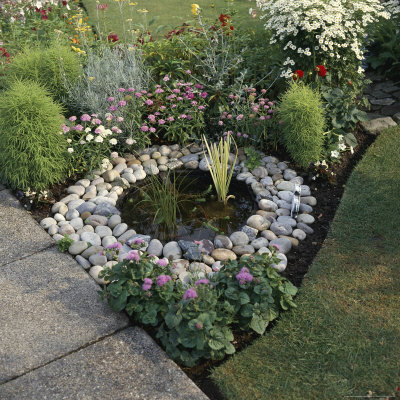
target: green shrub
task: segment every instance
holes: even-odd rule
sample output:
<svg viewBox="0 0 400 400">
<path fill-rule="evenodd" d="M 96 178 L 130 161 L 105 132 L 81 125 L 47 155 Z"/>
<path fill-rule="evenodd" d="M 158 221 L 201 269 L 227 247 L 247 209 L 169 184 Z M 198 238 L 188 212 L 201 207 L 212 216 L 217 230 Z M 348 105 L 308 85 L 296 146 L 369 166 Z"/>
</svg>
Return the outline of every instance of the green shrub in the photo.
<svg viewBox="0 0 400 400">
<path fill-rule="evenodd" d="M 70 82 L 76 81 L 80 74 L 81 69 L 79 60 L 76 54 L 68 47 L 59 45 L 55 43 L 48 48 L 41 48 L 35 47 L 31 48 L 27 48 L 21 53 L 16 56 L 10 64 L 7 70 L 7 77 L 12 82 L 16 80 L 30 80 L 38 83 L 47 88 L 52 95 L 56 100 L 61 101 L 66 94 L 65 83 L 65 78 Z"/>
<path fill-rule="evenodd" d="M 62 111 L 61 107 L 52 100 L 47 91 L 36 83 L 25 81 L 16 81 L 0 97 L 0 179 L 13 188 L 42 190 L 50 185 L 63 179 L 67 175 L 68 156 L 65 138 L 60 134 L 62 118 L 60 116 Z"/>
<path fill-rule="evenodd" d="M 279 117 L 282 121 L 283 141 L 289 153 L 294 161 L 304 167 L 307 167 L 310 163 L 318 160 L 322 152 L 324 143 L 325 112 L 322 103 L 320 94 L 308 86 L 294 82 L 282 96 L 281 103 L 278 112 Z"/>
</svg>

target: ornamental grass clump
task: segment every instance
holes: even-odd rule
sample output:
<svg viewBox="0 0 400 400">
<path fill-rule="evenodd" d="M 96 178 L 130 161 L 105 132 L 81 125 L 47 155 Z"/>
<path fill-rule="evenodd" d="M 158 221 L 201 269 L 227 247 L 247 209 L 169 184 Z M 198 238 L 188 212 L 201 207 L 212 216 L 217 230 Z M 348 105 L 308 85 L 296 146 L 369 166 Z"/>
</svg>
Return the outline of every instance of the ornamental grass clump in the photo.
<svg viewBox="0 0 400 400">
<path fill-rule="evenodd" d="M 75 82 L 79 77 L 81 70 L 80 62 L 76 54 L 68 47 L 53 43 L 49 48 L 27 47 L 22 53 L 18 54 L 8 66 L 6 78 L 12 82 L 16 80 L 33 81 L 38 83 L 47 89 L 56 100 L 61 102 L 66 94 L 65 83 L 65 78 L 70 82 Z"/>
<path fill-rule="evenodd" d="M 52 100 L 48 91 L 41 87 L 36 83 L 28 81 L 15 81 L 8 90 L 4 91 L 0 97 L 0 179 L 11 187 L 25 190 L 29 188 L 39 191 L 44 189 L 55 183 L 64 179 L 68 173 L 69 159 L 66 149 L 66 141 L 60 133 L 62 119 L 61 115 L 62 111 L 61 107 Z"/>
<path fill-rule="evenodd" d="M 278 116 L 282 122 L 283 143 L 294 161 L 303 167 L 308 167 L 310 163 L 318 161 L 322 153 L 325 139 L 324 135 L 325 121 L 325 113 L 319 92 L 301 83 L 293 82 L 282 97 L 278 112 Z"/>
<path fill-rule="evenodd" d="M 219 144 L 213 143 L 209 144 L 203 135 L 203 140 L 206 146 L 208 153 L 205 157 L 207 165 L 210 171 L 219 201 L 223 202 L 225 207 L 229 198 L 234 198 L 234 195 L 228 195 L 228 191 L 236 162 L 238 154 L 237 145 L 229 133 L 225 138 L 221 138 Z M 233 163 L 229 171 L 228 172 L 230 151 L 232 140 L 235 146 L 236 151 Z"/>
</svg>

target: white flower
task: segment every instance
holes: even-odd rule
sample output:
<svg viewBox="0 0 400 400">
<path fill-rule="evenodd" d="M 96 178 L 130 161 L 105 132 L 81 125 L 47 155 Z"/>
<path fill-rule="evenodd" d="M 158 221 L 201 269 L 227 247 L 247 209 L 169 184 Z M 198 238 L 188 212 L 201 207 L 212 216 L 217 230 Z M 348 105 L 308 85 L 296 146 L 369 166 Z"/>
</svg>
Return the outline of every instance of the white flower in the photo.
<svg viewBox="0 0 400 400">
<path fill-rule="evenodd" d="M 339 156 L 339 152 L 336 150 L 332 151 L 331 152 L 331 157 L 334 158 L 338 158 Z"/>
<path fill-rule="evenodd" d="M 88 127 L 86 128 L 85 129 L 86 134 L 87 133 L 91 131 L 91 129 L 92 128 Z"/>
<path fill-rule="evenodd" d="M 346 150 L 346 145 L 343 143 L 339 143 L 338 148 L 340 148 L 338 149 L 342 151 Z"/>
<path fill-rule="evenodd" d="M 136 143 L 136 139 L 135 141 L 134 139 L 130 137 L 131 138 L 126 139 L 126 144 L 130 145 L 134 145 L 132 144 Z"/>
<path fill-rule="evenodd" d="M 86 141 L 85 140 L 81 140 L 80 143 L 82 145 L 86 144 Z"/>
<path fill-rule="evenodd" d="M 112 145 L 116 145 L 117 143 L 117 139 L 113 138 L 109 140 L 109 143 Z"/>
<path fill-rule="evenodd" d="M 99 135 L 100 136 L 95 136 L 97 137 L 93 140 L 96 142 L 101 143 L 103 142 L 103 138 Z"/>
<path fill-rule="evenodd" d="M 72 143 L 72 139 L 67 139 L 67 141 L 66 139 L 67 143 Z"/>
<path fill-rule="evenodd" d="M 350 147 L 350 150 L 351 154 L 354 154 L 354 149 L 351 145 Z"/>
<path fill-rule="evenodd" d="M 110 129 L 106 129 L 104 132 L 104 136 L 102 137 L 105 137 L 113 134 L 113 133 Z"/>
<path fill-rule="evenodd" d="M 69 148 L 66 150 L 70 153 L 73 153 L 74 151 L 74 149 L 70 147 L 71 148 Z"/>
<path fill-rule="evenodd" d="M 93 140 L 94 136 L 91 134 L 90 134 L 86 136 L 86 141 L 89 142 L 92 140 Z"/>
</svg>

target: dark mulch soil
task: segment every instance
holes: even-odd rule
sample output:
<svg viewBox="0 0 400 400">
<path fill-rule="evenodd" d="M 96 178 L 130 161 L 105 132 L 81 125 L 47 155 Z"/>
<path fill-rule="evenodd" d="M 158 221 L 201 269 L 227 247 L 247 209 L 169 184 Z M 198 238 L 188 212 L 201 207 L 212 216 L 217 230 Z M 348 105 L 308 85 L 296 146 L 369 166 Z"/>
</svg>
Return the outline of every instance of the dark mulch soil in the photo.
<svg viewBox="0 0 400 400">
<path fill-rule="evenodd" d="M 314 234 L 308 236 L 297 248 L 293 248 L 288 257 L 288 265 L 283 274 L 296 286 L 300 286 L 303 278 L 326 237 L 331 222 L 342 197 L 346 182 L 354 167 L 363 156 L 367 148 L 371 145 L 375 138 L 374 136 L 368 136 L 359 130 L 354 132 L 359 144 L 352 155 L 349 151 L 343 155 L 340 163 L 335 164 L 327 170 L 320 170 L 317 178 L 315 171 L 309 172 L 293 165 L 292 166 L 304 179 L 304 183 L 311 187 L 313 196 L 317 197 L 317 204 L 314 208 L 313 214 L 317 221 L 313 225 Z M 185 373 L 196 383 L 211 400 L 226 400 L 215 384 L 209 377 L 211 369 L 223 362 L 207 361 L 200 365 L 192 368 L 182 368 Z M 49 201 L 31 205 L 27 199 L 21 199 L 37 222 L 50 215 L 51 205 L 66 195 L 66 187 L 76 182 L 76 178 L 52 187 L 49 191 Z M 237 352 L 249 345 L 258 335 L 251 333 L 235 332 L 235 345 Z M 289 156 L 284 152 L 274 153 L 281 160 L 288 160 Z M 154 339 L 156 334 L 154 328 L 144 328 Z M 268 329 L 272 328 L 273 324 Z"/>
</svg>

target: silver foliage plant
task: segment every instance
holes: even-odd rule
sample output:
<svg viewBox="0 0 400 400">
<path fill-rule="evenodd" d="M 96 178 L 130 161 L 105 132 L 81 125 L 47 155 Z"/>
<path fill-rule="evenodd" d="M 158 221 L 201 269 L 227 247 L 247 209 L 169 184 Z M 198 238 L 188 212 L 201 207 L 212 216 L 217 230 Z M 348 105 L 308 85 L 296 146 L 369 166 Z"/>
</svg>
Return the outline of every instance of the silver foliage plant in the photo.
<svg viewBox="0 0 400 400">
<path fill-rule="evenodd" d="M 109 105 L 107 98 L 116 94 L 119 88 L 133 87 L 137 90 L 147 89 L 150 81 L 150 76 L 143 63 L 140 50 L 132 47 L 119 45 L 118 47 L 111 48 L 104 46 L 99 49 L 88 51 L 84 71 L 77 83 L 66 82 L 67 92 L 68 94 L 65 102 L 69 107 L 77 112 L 84 113 L 96 113 L 103 116 L 109 111 Z"/>
</svg>

